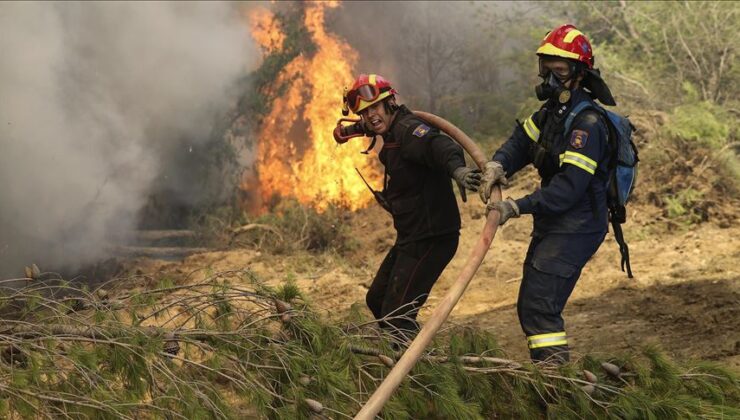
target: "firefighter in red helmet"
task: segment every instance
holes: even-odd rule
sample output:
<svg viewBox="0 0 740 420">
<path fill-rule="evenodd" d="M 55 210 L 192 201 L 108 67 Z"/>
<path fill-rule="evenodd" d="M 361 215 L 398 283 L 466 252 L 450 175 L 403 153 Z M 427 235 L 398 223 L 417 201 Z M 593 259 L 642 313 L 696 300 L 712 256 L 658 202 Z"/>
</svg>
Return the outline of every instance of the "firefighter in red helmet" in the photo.
<svg viewBox="0 0 740 420">
<path fill-rule="evenodd" d="M 563 319 L 561 314 L 585 264 L 596 251 L 605 237 L 608 222 L 607 191 L 611 152 L 608 142 L 608 128 L 602 108 L 595 101 L 608 105 L 615 105 L 613 97 L 594 66 L 592 47 L 585 35 L 572 25 L 558 26 L 546 35 L 537 51 L 541 84 L 536 87 L 536 96 L 545 104 L 522 123 L 518 121 L 512 135 L 496 152 L 486 166 L 480 194 L 489 209 L 497 209 L 500 214 L 500 225 L 523 214 L 532 214 L 534 219 L 532 238 L 525 259 L 517 306 L 518 315 L 533 360 L 563 363 L 569 359 L 569 348 Z M 492 186 L 506 183 L 507 179 L 529 163 L 534 165 L 542 179 L 541 188 L 530 194 L 515 200 L 510 198 L 496 203 L 488 203 Z"/>
<path fill-rule="evenodd" d="M 410 340 L 419 329 L 416 319 L 419 308 L 424 304 L 432 287 L 456 252 L 459 236 L 460 216 L 450 177 L 462 187 L 475 192 L 480 184 L 480 171 L 466 166 L 462 148 L 448 137 L 396 101 L 396 91 L 387 80 L 380 76 L 362 74 L 345 94 L 345 110 L 350 110 L 361 117 L 366 134 L 383 136 L 383 146 L 378 156 L 385 169 L 384 186 L 379 199 L 391 215 L 397 235 L 396 241 L 385 257 L 366 295 L 366 303 L 383 328 L 393 333 L 402 343 Z"/>
</svg>

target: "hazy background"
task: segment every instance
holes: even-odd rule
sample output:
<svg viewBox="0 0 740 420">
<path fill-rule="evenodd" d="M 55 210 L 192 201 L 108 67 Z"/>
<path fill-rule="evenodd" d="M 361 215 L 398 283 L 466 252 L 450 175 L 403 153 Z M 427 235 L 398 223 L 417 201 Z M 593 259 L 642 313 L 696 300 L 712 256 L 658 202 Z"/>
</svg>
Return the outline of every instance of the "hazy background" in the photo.
<svg viewBox="0 0 740 420">
<path fill-rule="evenodd" d="M 191 210 L 228 204 L 234 191 L 224 168 L 235 161 L 233 145 L 224 144 L 224 133 L 230 130 L 248 151 L 255 146 L 248 133 L 269 110 L 270 100 L 260 89 L 271 84 L 280 69 L 297 55 L 314 52 L 303 22 L 303 3 L 66 3 L 0 3 L 0 216 L 0 276 L 19 276 L 24 265 L 39 264 L 42 270 L 84 264 L 108 255 L 106 245 L 122 241 L 135 228 L 186 228 Z M 415 108 L 437 113 L 459 125 L 490 151 L 512 131 L 514 119 L 528 116 L 539 104 L 533 93 L 538 82 L 535 50 L 548 30 L 567 21 L 576 24 L 593 43 L 597 62 L 618 103 L 617 109 L 650 129 L 641 146 L 642 174 L 650 173 L 650 182 L 635 195 L 663 209 L 663 217 L 685 223 L 708 221 L 718 200 L 736 202 L 739 188 L 738 137 L 740 2 L 407 2 L 348 2 L 326 12 L 327 29 L 344 38 L 359 54 L 356 71 L 386 75 L 400 91 L 400 100 Z M 263 58 L 250 39 L 243 8 L 265 6 L 276 10 L 276 22 L 287 35 L 284 48 Z M 712 171 L 700 171 L 704 181 L 670 170 L 680 160 L 690 168 L 711 166 Z M 337 92 L 337 118 L 339 114 L 341 92 Z"/>
<path fill-rule="evenodd" d="M 2 3 L 0 9 L 0 154 L 0 275 L 20 275 L 22 266 L 37 262 L 42 268 L 89 262 L 105 254 L 104 245 L 136 228 L 137 216 L 152 189 L 165 187 L 181 193 L 182 199 L 188 201 L 187 164 L 173 169 L 169 161 L 207 140 L 215 119 L 232 101 L 229 91 L 235 81 L 246 73 L 256 52 L 234 5 L 223 3 L 89 3 Z"/>
<path fill-rule="evenodd" d="M 400 91 L 400 100 L 411 106 L 434 113 L 440 113 L 471 130 L 502 135 L 512 127 L 508 124 L 501 127 L 500 120 L 522 108 L 524 99 L 531 96 L 537 79 L 537 62 L 534 50 L 551 25 L 550 21 L 562 19 L 564 12 L 544 4 L 525 2 L 451 2 L 416 1 L 412 2 L 348 2 L 338 11 L 328 18 L 329 26 L 346 39 L 359 52 L 360 60 L 357 66 L 358 72 L 379 73 L 388 77 Z"/>
</svg>

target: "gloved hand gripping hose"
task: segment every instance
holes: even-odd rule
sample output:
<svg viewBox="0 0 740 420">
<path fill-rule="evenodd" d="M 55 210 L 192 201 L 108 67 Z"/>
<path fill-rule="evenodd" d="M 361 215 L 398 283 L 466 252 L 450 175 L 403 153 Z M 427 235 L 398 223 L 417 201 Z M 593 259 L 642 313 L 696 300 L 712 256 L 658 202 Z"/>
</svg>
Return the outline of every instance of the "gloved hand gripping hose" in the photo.
<svg viewBox="0 0 740 420">
<path fill-rule="evenodd" d="M 498 227 L 499 213 L 495 210 L 488 213 L 485 225 L 478 241 L 469 256 L 461 272 L 444 298 L 435 309 L 419 333 L 382 383 L 354 418 L 356 420 L 372 420 L 382 409 L 385 404 L 421 356 L 425 349 L 457 303 L 482 262 L 490 246 Z M 420 111 L 413 111 L 415 115 L 425 120 L 447 134 L 460 144 L 473 159 L 479 168 L 483 170 L 488 159 L 476 144 L 460 129 L 446 120 L 436 115 Z M 493 190 L 490 201 L 501 201 L 501 190 L 497 185 Z"/>
</svg>

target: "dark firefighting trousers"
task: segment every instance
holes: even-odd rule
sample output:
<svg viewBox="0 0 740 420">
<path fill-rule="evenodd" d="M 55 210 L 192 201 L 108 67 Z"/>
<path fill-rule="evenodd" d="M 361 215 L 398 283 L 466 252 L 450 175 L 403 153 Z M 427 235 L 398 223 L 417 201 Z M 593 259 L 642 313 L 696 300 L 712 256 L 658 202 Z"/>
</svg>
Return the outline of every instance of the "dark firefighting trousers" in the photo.
<svg viewBox="0 0 740 420">
<path fill-rule="evenodd" d="M 417 241 L 394 245 L 386 255 L 366 295 L 366 302 L 376 319 L 385 319 L 380 323 L 381 327 L 403 341 L 410 341 L 419 329 L 416 319 L 418 311 L 425 302 L 432 287 L 455 254 L 457 249 L 459 238 L 458 232 L 450 234 Z"/>
<path fill-rule="evenodd" d="M 596 251 L 605 237 L 605 233 L 571 234 L 556 234 L 550 233 L 539 236 L 535 233 L 530 244 L 524 264 L 522 281 L 517 304 L 517 311 L 521 326 L 527 338 L 531 359 L 535 361 L 546 361 L 554 363 L 562 363 L 569 360 L 569 351 L 562 312 L 586 263 Z"/>
</svg>

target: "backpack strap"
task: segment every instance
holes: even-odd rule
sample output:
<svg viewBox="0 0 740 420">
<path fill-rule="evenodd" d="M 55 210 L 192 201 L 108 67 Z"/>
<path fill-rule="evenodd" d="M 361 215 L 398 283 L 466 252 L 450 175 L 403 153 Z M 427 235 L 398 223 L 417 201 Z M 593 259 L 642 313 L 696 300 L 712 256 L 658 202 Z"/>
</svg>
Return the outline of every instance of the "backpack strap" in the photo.
<svg viewBox="0 0 740 420">
<path fill-rule="evenodd" d="M 577 116 L 584 111 L 588 109 L 593 109 L 602 114 L 601 109 L 590 101 L 582 101 L 575 106 L 569 113 L 566 119 L 564 126 L 564 135 L 566 135 L 570 130 Z M 592 213 L 594 218 L 597 218 L 598 216 L 596 209 L 596 199 L 595 194 L 592 187 L 590 185 L 588 188 L 589 198 L 591 202 Z"/>
<path fill-rule="evenodd" d="M 611 148 L 610 153 L 617 149 L 616 140 L 617 134 L 614 127 L 605 110 L 597 104 L 590 101 L 582 101 L 573 108 L 569 113 L 566 119 L 564 127 L 564 133 L 567 133 L 571 128 L 577 116 L 582 112 L 589 109 L 596 111 L 602 118 L 607 131 L 607 141 L 610 148 Z M 616 165 L 616 159 L 609 159 L 608 166 L 611 171 Z"/>
<path fill-rule="evenodd" d="M 616 219 L 612 218 L 612 225 L 615 238 L 616 242 L 618 243 L 621 256 L 621 268 L 624 273 L 625 269 L 629 278 L 633 278 L 633 276 L 630 263 L 629 250 L 627 243 L 625 242 L 622 230 L 621 225 Z"/>
<path fill-rule="evenodd" d="M 603 110 L 595 104 L 587 100 L 578 103 L 575 107 L 573 107 L 570 111 L 566 119 L 564 126 L 564 134 L 571 130 L 570 129 L 576 117 L 583 111 L 587 109 L 594 109 L 603 115 Z"/>
</svg>

